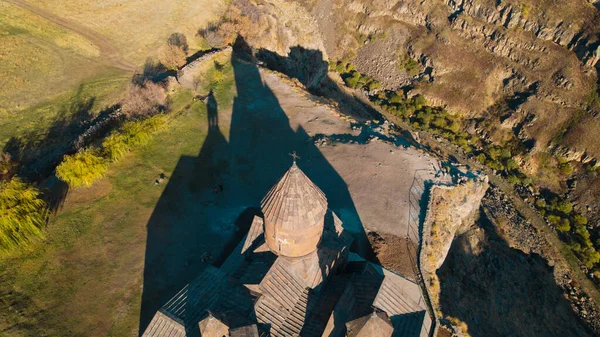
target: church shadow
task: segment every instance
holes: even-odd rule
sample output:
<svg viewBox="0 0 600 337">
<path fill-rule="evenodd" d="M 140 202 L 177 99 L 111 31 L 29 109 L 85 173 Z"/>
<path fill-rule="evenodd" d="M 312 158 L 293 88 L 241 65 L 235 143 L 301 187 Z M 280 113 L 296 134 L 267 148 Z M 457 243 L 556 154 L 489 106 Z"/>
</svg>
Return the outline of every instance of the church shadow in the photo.
<svg viewBox="0 0 600 337">
<path fill-rule="evenodd" d="M 314 183 L 322 189 L 328 199 L 329 208 L 341 217 L 343 222 L 352 223 L 352 233 L 357 243 L 355 250 L 367 259 L 375 259 L 362 223 L 345 182 L 323 155 L 303 128 L 292 129 L 288 118 L 272 90 L 264 82 L 256 65 L 248 60 L 252 58 L 244 52 L 249 49 L 238 41 L 234 47 L 232 61 L 237 95 L 234 99 L 229 127 L 219 120 L 220 114 L 214 94 L 209 95 L 207 106 L 208 129 L 206 137 L 198 156 L 181 156 L 147 224 L 147 237 L 139 331 L 141 335 L 158 309 L 210 264 L 219 266 L 247 232 L 254 214 L 259 213 L 261 199 L 272 185 L 276 183 L 290 166 L 293 160 L 287 155 L 295 151 L 299 154 L 298 165 Z M 229 137 L 225 137 L 223 130 L 229 130 Z"/>
</svg>

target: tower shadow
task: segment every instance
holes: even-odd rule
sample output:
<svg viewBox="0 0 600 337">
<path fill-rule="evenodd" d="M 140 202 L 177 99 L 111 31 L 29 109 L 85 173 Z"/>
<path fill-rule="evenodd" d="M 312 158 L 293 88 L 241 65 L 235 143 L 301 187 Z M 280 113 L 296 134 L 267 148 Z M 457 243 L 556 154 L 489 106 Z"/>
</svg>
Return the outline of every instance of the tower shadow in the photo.
<svg viewBox="0 0 600 337">
<path fill-rule="evenodd" d="M 273 184 L 277 182 L 291 164 L 292 159 L 287 155 L 295 150 L 300 156 L 299 166 L 315 184 L 319 186 L 327 196 L 329 207 L 348 225 L 358 244 L 355 251 L 367 258 L 374 257 L 362 223 L 345 182 L 319 150 L 303 128 L 293 129 L 275 94 L 263 80 L 256 64 L 244 61 L 250 57 L 243 52 L 248 49 L 236 45 L 232 59 L 237 95 L 234 99 L 231 117 L 229 140 L 222 133 L 219 118 L 226 111 L 219 111 L 214 95 L 210 94 L 207 104 L 208 127 L 205 141 L 197 157 L 182 156 L 170 177 L 168 183 L 155 208 L 147 225 L 147 240 L 139 331 L 141 335 L 158 309 L 195 277 L 210 263 L 219 264 L 241 238 L 245 235 L 253 216 L 240 216 L 243 212 L 252 213 L 259 209 L 261 199 Z"/>
</svg>

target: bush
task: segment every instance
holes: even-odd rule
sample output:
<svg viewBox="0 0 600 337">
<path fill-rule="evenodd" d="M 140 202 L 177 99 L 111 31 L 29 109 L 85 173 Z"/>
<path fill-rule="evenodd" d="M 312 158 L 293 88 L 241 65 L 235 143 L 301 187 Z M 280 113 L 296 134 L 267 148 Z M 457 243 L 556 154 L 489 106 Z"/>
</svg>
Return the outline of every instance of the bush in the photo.
<svg viewBox="0 0 600 337">
<path fill-rule="evenodd" d="M 344 78 L 344 81 L 348 87 L 353 88 L 357 88 L 359 84 L 360 77 L 360 73 L 354 71 Z"/>
<path fill-rule="evenodd" d="M 485 154 L 483 153 L 479 153 L 481 154 L 478 154 L 476 158 L 479 163 L 484 164 L 485 164 L 487 159 Z"/>
<path fill-rule="evenodd" d="M 547 205 L 546 201 L 543 199 L 537 199 L 535 204 L 537 209 L 545 209 Z"/>
<path fill-rule="evenodd" d="M 413 98 L 415 106 L 417 109 L 421 109 L 423 106 L 427 105 L 427 101 L 425 97 L 419 94 Z"/>
<path fill-rule="evenodd" d="M 571 228 L 570 221 L 566 218 L 562 218 L 559 223 L 556 227 L 557 230 L 561 232 L 567 232 L 571 230 Z"/>
<path fill-rule="evenodd" d="M 158 115 L 139 121 L 133 121 L 125 123 L 121 128 L 120 131 L 124 138 L 124 142 L 130 147 L 138 145 L 145 145 L 152 138 L 151 133 L 155 131 L 161 127 L 164 123 L 164 116 Z"/>
<path fill-rule="evenodd" d="M 151 133 L 161 127 L 165 122 L 165 117 L 162 115 L 158 115 L 142 120 L 126 122 L 120 129 L 111 133 L 102 143 L 100 154 L 106 159 L 112 161 L 116 161 L 124 156 L 133 146 L 146 144 L 152 137 Z"/>
<path fill-rule="evenodd" d="M 399 91 L 397 92 L 392 93 L 389 99 L 389 102 L 392 103 L 399 104 L 404 103 L 405 100 L 404 95 L 402 92 Z"/>
<path fill-rule="evenodd" d="M 572 209 L 572 204 L 568 201 L 561 201 L 557 203 L 555 208 L 556 210 L 565 214 L 567 214 L 571 213 Z"/>
<path fill-rule="evenodd" d="M 516 176 L 511 174 L 511 175 L 508 176 L 507 179 L 511 184 L 516 184 L 520 183 L 520 179 Z"/>
<path fill-rule="evenodd" d="M 573 219 L 576 225 L 587 225 L 588 221 L 588 220 L 585 216 L 580 214 L 577 214 L 573 216 Z"/>
<path fill-rule="evenodd" d="M 571 163 L 569 162 L 558 165 L 560 166 L 559 167 L 559 168 L 562 174 L 566 175 L 570 175 L 573 173 L 574 169 Z"/>
<path fill-rule="evenodd" d="M 518 169 L 518 163 L 513 159 L 511 158 L 506 161 L 506 166 L 507 170 L 512 171 Z"/>
<path fill-rule="evenodd" d="M 420 69 L 419 64 L 416 60 L 407 55 L 404 55 L 399 58 L 399 62 L 397 68 L 398 70 L 407 72 L 409 76 L 414 76 L 418 74 Z"/>
<path fill-rule="evenodd" d="M 549 223 L 554 225 L 557 226 L 560 224 L 561 218 L 560 216 L 554 215 L 548 215 L 546 218 Z"/>
<path fill-rule="evenodd" d="M 166 94 L 163 87 L 150 81 L 146 81 L 142 86 L 131 84 L 127 97 L 121 102 L 122 112 L 129 117 L 146 116 L 153 114 L 165 108 L 166 104 Z"/>
<path fill-rule="evenodd" d="M 175 45 L 168 45 L 163 51 L 159 59 L 161 63 L 165 67 L 170 70 L 177 70 L 186 64 L 187 58 L 186 54 L 182 47 Z"/>
<path fill-rule="evenodd" d="M 89 149 L 70 156 L 65 156 L 60 164 L 56 169 L 56 173 L 57 177 L 64 181 L 72 188 L 83 186 L 89 187 L 96 180 L 103 176 L 107 168 L 105 160 L 101 157 L 92 149 Z"/>
<path fill-rule="evenodd" d="M 129 151 L 130 147 L 127 143 L 125 136 L 119 133 L 111 133 L 102 143 L 102 150 L 101 152 L 103 157 L 112 161 L 116 161 L 121 158 Z"/>
<path fill-rule="evenodd" d="M 26 183 L 15 177 L 9 180 L 0 181 L 0 252 L 7 252 L 11 250 L 24 247 L 36 239 L 43 237 L 42 229 L 45 224 L 47 213 L 47 205 L 41 198 L 41 194 L 38 189 L 31 185 Z"/>
</svg>

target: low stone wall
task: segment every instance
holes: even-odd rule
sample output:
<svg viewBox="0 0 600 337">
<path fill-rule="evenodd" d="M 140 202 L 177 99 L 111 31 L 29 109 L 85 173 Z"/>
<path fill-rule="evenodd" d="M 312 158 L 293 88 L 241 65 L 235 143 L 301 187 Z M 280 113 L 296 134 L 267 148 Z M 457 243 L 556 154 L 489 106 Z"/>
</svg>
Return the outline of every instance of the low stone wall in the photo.
<svg viewBox="0 0 600 337">
<path fill-rule="evenodd" d="M 195 60 L 189 63 L 179 70 L 177 74 L 177 79 L 182 86 L 185 84 L 193 83 L 194 78 L 193 77 L 197 68 L 205 62 L 212 59 L 218 55 L 232 51 L 232 47 L 229 46 L 223 49 L 213 51 L 207 53 Z"/>
</svg>

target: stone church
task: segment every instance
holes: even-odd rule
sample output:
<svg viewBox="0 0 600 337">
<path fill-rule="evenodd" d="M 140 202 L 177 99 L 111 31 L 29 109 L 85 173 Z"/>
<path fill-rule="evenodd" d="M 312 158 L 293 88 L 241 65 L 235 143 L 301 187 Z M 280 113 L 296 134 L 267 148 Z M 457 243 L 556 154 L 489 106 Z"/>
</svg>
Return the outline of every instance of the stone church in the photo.
<svg viewBox="0 0 600 337">
<path fill-rule="evenodd" d="M 261 202 L 263 217 L 255 216 L 247 234 L 219 269 L 211 265 L 164 305 L 156 314 L 144 332 L 142 337 L 182 337 L 186 336 L 219 337 L 287 337 L 291 336 L 356 337 L 388 337 L 393 336 L 428 337 L 433 327 L 432 320 L 416 283 L 363 259 L 348 250 L 353 240 L 351 234 L 345 231 L 340 220 L 328 207 L 326 195 L 303 173 L 294 160 L 293 165 L 269 191 Z"/>
</svg>

